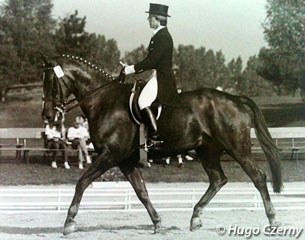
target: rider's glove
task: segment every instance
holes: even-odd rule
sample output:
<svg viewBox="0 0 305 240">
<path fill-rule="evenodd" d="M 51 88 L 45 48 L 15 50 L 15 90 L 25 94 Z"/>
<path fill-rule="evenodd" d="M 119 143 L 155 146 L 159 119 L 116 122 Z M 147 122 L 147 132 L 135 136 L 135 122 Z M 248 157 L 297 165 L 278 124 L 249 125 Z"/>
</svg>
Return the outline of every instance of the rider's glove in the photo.
<svg viewBox="0 0 305 240">
<path fill-rule="evenodd" d="M 125 65 L 124 71 L 125 75 L 127 75 L 135 73 L 134 65 L 127 65 L 126 67 Z"/>
</svg>

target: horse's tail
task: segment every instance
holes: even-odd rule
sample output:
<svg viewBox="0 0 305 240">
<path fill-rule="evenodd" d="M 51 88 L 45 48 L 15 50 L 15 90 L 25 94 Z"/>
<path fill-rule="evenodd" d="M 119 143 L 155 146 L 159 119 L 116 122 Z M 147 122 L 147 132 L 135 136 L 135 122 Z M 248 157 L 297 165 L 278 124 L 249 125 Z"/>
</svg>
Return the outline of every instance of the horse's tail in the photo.
<svg viewBox="0 0 305 240">
<path fill-rule="evenodd" d="M 280 154 L 279 150 L 275 144 L 268 130 L 263 114 L 254 101 L 247 97 L 241 95 L 240 99 L 242 103 L 246 105 L 252 110 L 254 117 L 254 127 L 256 135 L 261 146 L 267 158 L 267 161 L 271 172 L 272 180 L 273 192 L 280 193 L 283 186 L 282 181 L 282 174 L 281 169 Z"/>
</svg>

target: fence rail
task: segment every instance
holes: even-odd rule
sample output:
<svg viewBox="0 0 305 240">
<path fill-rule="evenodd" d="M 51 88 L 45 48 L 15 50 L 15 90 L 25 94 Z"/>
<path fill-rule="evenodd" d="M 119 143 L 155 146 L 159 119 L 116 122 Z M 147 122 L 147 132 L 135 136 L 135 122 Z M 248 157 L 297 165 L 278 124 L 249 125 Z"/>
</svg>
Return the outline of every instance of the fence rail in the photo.
<svg viewBox="0 0 305 240">
<path fill-rule="evenodd" d="M 24 159 L 28 164 L 29 158 L 29 152 L 42 152 L 44 153 L 47 149 L 44 148 L 44 140 L 43 136 L 44 128 L 0 128 L 0 154 L 5 155 L 11 154 L 13 150 L 16 151 L 16 157 L 20 159 L 22 154 Z M 305 158 L 305 127 L 278 127 L 276 128 L 268 128 L 270 133 L 274 140 L 277 146 L 281 151 L 281 155 L 282 159 L 298 160 Z M 251 134 L 252 152 L 256 154 L 262 154 L 263 152 L 259 143 L 256 137 L 255 131 L 252 127 L 250 134 Z M 141 142 L 145 141 L 142 138 Z M 140 154 L 144 153 L 142 150 Z"/>
<path fill-rule="evenodd" d="M 54 211 L 66 211 L 70 205 L 74 192 L 74 187 L 61 189 L 25 188 L 19 188 L 13 187 L 11 188 L 0 188 L 0 212 Z M 80 211 L 145 211 L 145 209 L 130 186 L 124 184 L 120 187 L 110 187 L 109 184 L 104 187 L 92 187 L 87 189 L 81 202 Z M 173 210 L 180 211 L 191 211 L 204 192 L 206 188 L 148 188 L 149 195 L 155 207 L 160 211 L 169 211 Z M 246 209 L 250 210 L 259 209 L 263 209 L 263 204 L 258 191 L 253 187 L 238 188 L 224 187 L 208 205 L 206 210 L 223 210 Z M 271 197 L 276 209 L 305 209 L 305 187 L 295 187 L 278 194 L 270 193 Z"/>
</svg>

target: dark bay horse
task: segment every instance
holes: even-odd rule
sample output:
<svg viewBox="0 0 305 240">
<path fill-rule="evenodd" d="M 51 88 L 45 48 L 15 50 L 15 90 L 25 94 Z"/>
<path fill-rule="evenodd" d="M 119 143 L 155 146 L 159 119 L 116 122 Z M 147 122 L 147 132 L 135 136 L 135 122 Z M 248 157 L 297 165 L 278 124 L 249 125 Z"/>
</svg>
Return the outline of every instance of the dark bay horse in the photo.
<svg viewBox="0 0 305 240">
<path fill-rule="evenodd" d="M 276 225 L 274 208 L 270 198 L 266 183 L 266 174 L 257 165 L 251 155 L 251 148 L 250 129 L 253 122 L 257 137 L 266 156 L 270 171 L 273 189 L 277 194 L 281 191 L 282 183 L 279 153 L 269 133 L 261 111 L 251 99 L 241 96 L 235 96 L 212 89 L 206 88 L 180 94 L 181 104 L 177 106 L 164 106 L 160 117 L 158 121 L 160 136 L 164 142 L 160 149 L 156 150 L 158 154 L 172 155 L 189 150 L 195 150 L 199 159 L 209 178 L 210 183 L 208 188 L 202 197 L 195 206 L 191 217 L 190 230 L 198 230 L 202 225 L 200 217 L 204 208 L 227 181 L 220 163 L 220 156 L 225 152 L 238 162 L 242 168 L 251 179 L 261 195 L 270 225 Z M 141 172 L 138 167 L 139 155 L 139 127 L 133 120 L 130 113 L 128 103 L 132 86 L 115 81 L 107 73 L 83 59 L 67 55 L 61 57 L 53 58 L 42 57 L 45 63 L 43 86 L 44 96 L 42 116 L 46 119 L 52 119 L 56 113 L 56 108 L 66 104 L 70 95 L 74 95 L 88 120 L 91 139 L 95 149 L 99 154 L 97 158 L 88 168 L 77 182 L 75 194 L 66 217 L 64 235 L 76 230 L 75 218 L 76 217 L 83 194 L 88 185 L 112 167 L 118 166 L 133 187 L 138 197 L 147 210 L 154 225 L 155 233 L 161 229 L 161 218 L 151 203 Z M 57 76 L 54 67 L 61 66 L 65 76 Z"/>
</svg>

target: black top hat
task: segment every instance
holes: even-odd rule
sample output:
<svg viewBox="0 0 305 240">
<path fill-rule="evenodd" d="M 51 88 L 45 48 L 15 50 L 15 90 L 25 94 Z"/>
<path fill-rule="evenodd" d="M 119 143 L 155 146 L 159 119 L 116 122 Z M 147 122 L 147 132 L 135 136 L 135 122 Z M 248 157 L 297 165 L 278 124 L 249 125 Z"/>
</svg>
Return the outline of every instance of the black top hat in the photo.
<svg viewBox="0 0 305 240">
<path fill-rule="evenodd" d="M 150 3 L 150 6 L 149 11 L 145 12 L 148 13 L 158 15 L 164 16 L 166 17 L 170 17 L 167 12 L 168 12 L 168 6 L 160 4 Z"/>
</svg>

